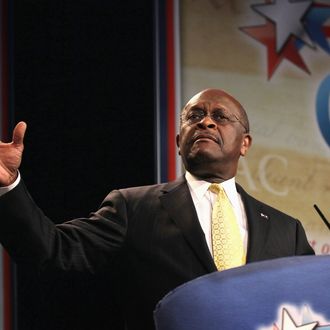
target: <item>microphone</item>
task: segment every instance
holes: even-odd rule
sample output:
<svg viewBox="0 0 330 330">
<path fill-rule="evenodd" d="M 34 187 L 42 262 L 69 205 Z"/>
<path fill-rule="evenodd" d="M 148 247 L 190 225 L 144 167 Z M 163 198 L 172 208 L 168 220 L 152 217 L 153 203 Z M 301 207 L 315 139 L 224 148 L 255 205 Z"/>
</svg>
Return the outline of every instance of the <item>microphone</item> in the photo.
<svg viewBox="0 0 330 330">
<path fill-rule="evenodd" d="M 313 205 L 319 215 L 329 230 L 330 230 L 330 224 L 329 222 L 321 211 L 315 203 L 314 205 Z"/>
</svg>

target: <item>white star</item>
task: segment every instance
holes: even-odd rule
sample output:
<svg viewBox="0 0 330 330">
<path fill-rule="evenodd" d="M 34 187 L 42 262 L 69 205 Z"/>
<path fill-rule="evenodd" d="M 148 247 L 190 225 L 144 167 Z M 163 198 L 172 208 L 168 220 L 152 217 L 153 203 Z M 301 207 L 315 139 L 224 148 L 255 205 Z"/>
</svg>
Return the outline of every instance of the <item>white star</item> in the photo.
<svg viewBox="0 0 330 330">
<path fill-rule="evenodd" d="M 293 35 L 301 40 L 305 43 L 312 47 L 314 46 L 313 42 L 310 39 L 305 30 L 301 20 L 308 9 L 312 2 L 311 0 L 297 1 L 292 2 L 289 0 L 276 0 L 275 3 L 267 4 L 254 5 L 252 8 L 260 14 L 266 17 L 276 23 L 276 33 L 277 37 L 276 44 L 277 52 L 279 52 L 291 35 Z"/>
<path fill-rule="evenodd" d="M 300 325 L 302 326 L 297 326 L 291 316 L 285 308 L 283 308 L 282 313 L 282 325 L 281 330 L 293 330 L 297 329 L 302 330 L 312 330 L 316 328 L 318 324 L 318 322 L 313 322 L 306 324 Z"/>
</svg>

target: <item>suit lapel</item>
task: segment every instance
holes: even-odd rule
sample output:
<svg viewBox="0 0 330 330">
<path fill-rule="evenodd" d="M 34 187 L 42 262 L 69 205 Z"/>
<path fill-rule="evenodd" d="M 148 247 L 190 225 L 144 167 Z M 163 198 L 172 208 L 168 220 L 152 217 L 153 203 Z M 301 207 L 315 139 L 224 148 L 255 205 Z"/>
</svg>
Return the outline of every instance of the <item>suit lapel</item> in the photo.
<svg viewBox="0 0 330 330">
<path fill-rule="evenodd" d="M 240 193 L 245 209 L 246 214 L 248 223 L 248 241 L 247 262 L 251 262 L 261 260 L 264 253 L 270 226 L 270 221 L 269 216 L 262 206 L 262 204 L 252 197 L 245 192 L 242 187 L 236 184 L 238 192 Z"/>
<path fill-rule="evenodd" d="M 209 251 L 203 231 L 200 225 L 194 205 L 188 187 L 184 178 L 181 178 L 166 185 L 163 191 L 164 193 L 160 198 L 161 204 L 168 213 L 170 217 L 181 230 L 186 240 L 196 255 L 199 260 L 209 272 L 216 271 L 216 267 L 213 261 L 213 259 Z"/>
<path fill-rule="evenodd" d="M 203 264 L 207 271 L 211 272 L 217 270 L 212 257 L 209 251 L 203 231 L 198 220 L 197 214 L 190 194 L 189 189 L 184 178 L 181 178 L 177 180 L 169 183 L 163 188 L 163 193 L 160 197 L 161 204 L 168 213 L 170 217 L 182 231 L 183 235 L 201 263 Z M 263 204 L 259 202 L 251 196 L 245 192 L 243 188 L 237 184 L 237 189 L 241 196 L 244 205 L 248 223 L 248 227 L 249 237 L 248 241 L 247 262 L 251 262 L 263 259 L 266 244 L 269 231 L 270 223 L 269 215 L 264 209 Z"/>
</svg>

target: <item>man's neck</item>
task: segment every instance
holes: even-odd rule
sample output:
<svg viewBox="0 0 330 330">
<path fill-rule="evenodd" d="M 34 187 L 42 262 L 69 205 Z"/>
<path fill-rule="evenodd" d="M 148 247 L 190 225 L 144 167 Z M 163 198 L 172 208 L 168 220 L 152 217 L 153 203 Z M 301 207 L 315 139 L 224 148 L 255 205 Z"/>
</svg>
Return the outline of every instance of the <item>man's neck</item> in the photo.
<svg viewBox="0 0 330 330">
<path fill-rule="evenodd" d="M 225 181 L 232 179 L 230 178 L 224 179 L 224 178 L 209 176 L 211 177 L 206 176 L 204 177 L 195 175 L 195 174 L 188 171 L 186 171 L 186 179 L 188 175 L 189 177 L 190 175 L 191 180 L 197 180 L 206 181 L 212 183 L 221 183 Z"/>
</svg>

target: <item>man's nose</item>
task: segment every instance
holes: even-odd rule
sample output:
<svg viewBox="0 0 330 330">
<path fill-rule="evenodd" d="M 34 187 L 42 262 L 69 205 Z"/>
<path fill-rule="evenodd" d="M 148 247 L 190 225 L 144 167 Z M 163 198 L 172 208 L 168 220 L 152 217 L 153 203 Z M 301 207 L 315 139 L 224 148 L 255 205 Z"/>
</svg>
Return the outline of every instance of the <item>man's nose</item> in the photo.
<svg viewBox="0 0 330 330">
<path fill-rule="evenodd" d="M 208 115 L 206 115 L 201 121 L 197 123 L 197 126 L 200 128 L 216 128 L 217 126 L 217 125 L 213 119 Z"/>
</svg>

